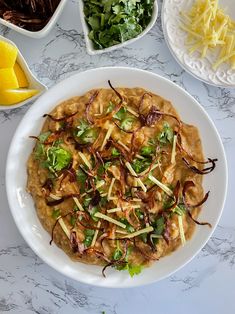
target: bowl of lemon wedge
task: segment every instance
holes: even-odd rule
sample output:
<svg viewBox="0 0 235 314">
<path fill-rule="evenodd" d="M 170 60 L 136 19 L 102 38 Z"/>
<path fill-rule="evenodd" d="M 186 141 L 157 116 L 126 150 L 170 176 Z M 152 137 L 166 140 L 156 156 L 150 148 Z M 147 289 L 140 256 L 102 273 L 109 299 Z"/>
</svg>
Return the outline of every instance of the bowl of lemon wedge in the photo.
<svg viewBox="0 0 235 314">
<path fill-rule="evenodd" d="M 2 36 L 0 36 L 0 110 L 5 110 L 10 109 L 17 108 L 24 105 L 30 101 L 34 100 L 42 94 L 48 88 L 37 80 L 31 71 L 21 53 L 14 43 Z"/>
</svg>

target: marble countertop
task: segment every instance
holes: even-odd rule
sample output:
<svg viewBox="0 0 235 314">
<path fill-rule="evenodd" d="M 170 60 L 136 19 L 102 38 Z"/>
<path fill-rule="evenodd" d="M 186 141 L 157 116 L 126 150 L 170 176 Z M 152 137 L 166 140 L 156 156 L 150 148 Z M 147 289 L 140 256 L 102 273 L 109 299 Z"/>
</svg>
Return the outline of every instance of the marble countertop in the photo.
<svg viewBox="0 0 235 314">
<path fill-rule="evenodd" d="M 0 313 L 46 314 L 67 313 L 65 314 L 82 313 L 101 314 L 103 310 L 107 314 L 144 313 L 148 314 L 153 313 L 163 314 L 176 313 L 204 314 L 209 313 L 218 314 L 222 313 L 227 314 L 233 312 L 235 292 L 235 214 L 234 207 L 235 165 L 234 161 L 235 149 L 235 90 L 212 87 L 198 81 L 183 70 L 173 59 L 164 41 L 160 19 L 148 35 L 135 43 L 123 49 L 97 56 L 91 56 L 87 55 L 80 21 L 78 13 L 78 3 L 74 0 L 69 0 L 61 17 L 52 32 L 45 38 L 38 40 L 27 38 L 0 25 L 0 33 L 16 43 L 25 57 L 36 76 L 49 87 L 61 80 L 79 71 L 102 66 L 128 66 L 137 67 L 157 73 L 173 81 L 181 86 L 197 99 L 210 115 L 218 129 L 226 151 L 229 169 L 229 186 L 227 199 L 223 215 L 216 230 L 208 243 L 193 261 L 169 278 L 154 284 L 140 288 L 117 290 L 97 288 L 80 284 L 61 275 L 42 262 L 26 244 L 16 228 L 8 206 L 5 189 L 5 168 L 7 153 L 11 139 L 18 124 L 30 105 L 21 108 L 8 111 L 0 111 L 0 197 L 1 201 L 0 210 L 1 215 L 0 224 Z"/>
</svg>

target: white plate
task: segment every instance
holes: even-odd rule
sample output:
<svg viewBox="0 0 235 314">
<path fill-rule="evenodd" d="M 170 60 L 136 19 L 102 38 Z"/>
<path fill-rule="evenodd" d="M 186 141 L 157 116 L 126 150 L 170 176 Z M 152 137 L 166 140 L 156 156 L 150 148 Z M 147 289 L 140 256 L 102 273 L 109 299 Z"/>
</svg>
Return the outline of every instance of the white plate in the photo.
<svg viewBox="0 0 235 314">
<path fill-rule="evenodd" d="M 158 15 L 158 5 L 157 0 L 155 0 L 153 9 L 153 13 L 150 21 L 147 27 L 136 37 L 119 44 L 107 48 L 101 49 L 95 49 L 94 46 L 93 42 L 89 39 L 89 32 L 90 32 L 89 28 L 85 19 L 84 10 L 84 5 L 83 0 L 80 0 L 79 3 L 80 16 L 82 24 L 83 31 L 84 33 L 86 46 L 88 54 L 93 55 L 99 54 L 112 51 L 126 46 L 132 43 L 146 35 L 151 29 L 154 25 L 157 19 Z"/>
<path fill-rule="evenodd" d="M 28 103 L 28 102 L 36 100 L 46 89 L 47 91 L 47 87 L 38 80 L 33 74 L 27 64 L 26 61 L 16 45 L 13 42 L 6 38 L 0 35 L 0 41 L 4 41 L 14 46 L 18 49 L 17 62 L 23 70 L 26 76 L 29 83 L 29 85 L 28 89 L 35 89 L 39 91 L 39 93 L 34 96 L 27 99 L 26 100 L 13 105 L 6 106 L 4 105 L 0 105 L 0 111 L 3 110 L 10 110 L 16 108 L 18 108 Z"/>
<path fill-rule="evenodd" d="M 33 38 L 41 38 L 46 36 L 51 31 L 54 26 L 56 22 L 60 16 L 68 0 L 61 0 L 54 13 L 46 25 L 41 30 L 37 31 L 30 31 L 26 29 L 22 28 L 7 21 L 2 18 L 0 18 L 0 24 L 1 24 L 10 28 L 19 33 L 27 36 Z"/>
<path fill-rule="evenodd" d="M 17 226 L 25 240 L 38 256 L 42 258 L 49 265 L 65 275 L 81 282 L 98 286 L 119 288 L 137 286 L 152 283 L 172 274 L 192 259 L 206 243 L 214 230 L 221 215 L 225 200 L 227 185 L 227 165 L 222 143 L 213 123 L 197 101 L 181 88 L 170 81 L 155 74 L 141 70 L 128 68 L 113 68 L 100 68 L 79 73 L 61 82 L 42 95 L 28 111 L 22 120 L 14 135 L 8 155 L 6 173 L 6 186 L 8 199 L 11 211 Z M 49 246 L 50 236 L 42 227 L 37 217 L 32 198 L 25 190 L 27 177 L 26 164 L 35 142 L 29 139 L 29 135 L 38 135 L 44 122 L 43 114 L 51 111 L 58 103 L 76 95 L 81 95 L 91 89 L 104 87 L 108 87 L 109 78 L 114 86 L 131 87 L 142 87 L 170 100 L 178 111 L 182 119 L 186 122 L 196 125 L 200 130 L 205 156 L 218 158 L 217 168 L 203 179 L 205 191 L 210 190 L 211 194 L 200 215 L 200 220 L 212 223 L 213 229 L 203 226 L 198 226 L 192 239 L 185 245 L 169 256 L 163 258 L 152 266 L 144 270 L 140 275 L 130 278 L 126 272 L 120 272 L 110 268 L 107 272 L 107 278 L 103 278 L 101 274 L 101 267 L 72 262 L 63 251 L 55 245 Z"/>
<path fill-rule="evenodd" d="M 181 19 L 180 14 L 181 11 L 187 11 L 191 7 L 195 0 L 164 0 L 162 8 L 162 24 L 165 40 L 173 56 L 176 60 L 185 70 L 198 79 L 208 84 L 223 87 L 235 87 L 235 70 L 229 69 L 229 66 L 225 64 L 220 66 L 217 70 L 213 70 L 212 66 L 215 61 L 214 54 L 209 52 L 205 58 L 201 60 L 199 52 L 189 55 L 188 49 L 185 44 L 187 33 L 180 28 Z M 235 19 L 235 2 L 231 0 L 220 0 L 219 3 L 220 7 L 226 8 L 231 17 Z"/>
</svg>

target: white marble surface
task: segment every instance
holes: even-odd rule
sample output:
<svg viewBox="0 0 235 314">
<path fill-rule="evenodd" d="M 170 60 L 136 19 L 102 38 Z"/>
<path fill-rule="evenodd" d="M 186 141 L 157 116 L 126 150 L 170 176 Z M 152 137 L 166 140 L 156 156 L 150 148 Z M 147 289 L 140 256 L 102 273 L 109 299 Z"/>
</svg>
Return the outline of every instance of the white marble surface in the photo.
<svg viewBox="0 0 235 314">
<path fill-rule="evenodd" d="M 78 14 L 78 6 L 75 0 L 70 0 L 56 26 L 49 36 L 40 40 L 29 39 L 0 26 L 0 32 L 13 41 L 18 45 L 36 76 L 49 86 L 79 71 L 96 67 L 112 65 L 133 66 L 152 71 L 170 79 L 185 89 L 191 94 L 204 106 L 216 125 L 223 140 L 227 155 L 229 167 L 229 184 L 228 195 L 223 215 L 217 228 L 211 239 L 198 256 L 184 268 L 166 280 L 141 288 L 118 290 L 111 290 L 92 287 L 80 284 L 61 275 L 42 262 L 29 248 L 20 235 L 10 214 L 5 191 L 5 166 L 8 148 L 16 127 L 29 106 L 9 111 L 0 111 L 0 218 L 0 312 L 32 314 L 59 313 L 65 314 L 82 313 L 101 314 L 104 310 L 106 314 L 149 313 L 167 314 L 172 313 L 209 314 L 227 314 L 234 313 L 235 293 L 235 212 L 234 208 L 235 165 L 234 161 L 235 149 L 235 90 L 211 87 L 196 80 L 179 67 L 173 59 L 164 41 L 160 21 L 155 26 L 147 36 L 136 43 L 124 49 L 100 56 L 88 56 L 85 49 L 83 36 Z"/>
</svg>

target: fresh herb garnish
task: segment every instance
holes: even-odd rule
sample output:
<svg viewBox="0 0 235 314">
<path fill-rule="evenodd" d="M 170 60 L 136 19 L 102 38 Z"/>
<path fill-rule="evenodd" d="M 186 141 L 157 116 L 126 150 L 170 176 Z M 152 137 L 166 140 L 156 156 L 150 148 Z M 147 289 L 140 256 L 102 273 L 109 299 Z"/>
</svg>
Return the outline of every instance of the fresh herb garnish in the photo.
<svg viewBox="0 0 235 314">
<path fill-rule="evenodd" d="M 95 128 L 90 126 L 90 124 L 84 119 L 83 119 L 79 121 L 79 125 L 77 127 L 74 131 L 74 135 L 76 140 L 81 143 L 83 144 L 87 144 L 92 143 L 97 139 L 98 135 L 98 130 Z"/>
<path fill-rule="evenodd" d="M 140 151 L 140 155 L 145 156 L 143 157 L 148 157 L 152 155 L 153 154 L 154 154 L 155 149 L 151 146 L 146 146 L 142 147 Z"/>
<path fill-rule="evenodd" d="M 128 131 L 132 129 L 133 125 L 133 123 L 134 123 L 136 119 L 132 117 L 127 117 L 125 118 L 121 121 L 120 128 L 124 130 L 124 131 Z"/>
<path fill-rule="evenodd" d="M 44 142 L 47 140 L 51 133 L 50 131 L 42 133 L 38 136 L 38 140 L 40 141 L 37 141 L 36 146 L 34 152 L 34 154 L 35 158 L 40 160 L 45 157 L 45 149 Z"/>
<path fill-rule="evenodd" d="M 158 217 L 152 224 L 152 225 L 154 228 L 154 234 L 158 235 L 162 235 L 164 231 L 165 227 L 165 221 L 164 217 L 160 216 L 162 217 Z"/>
<path fill-rule="evenodd" d="M 117 264 L 116 269 L 121 271 L 122 270 L 127 270 L 129 273 L 131 277 L 132 277 L 141 273 L 143 266 L 141 265 L 134 265 L 128 262 L 129 257 L 133 249 L 133 247 L 129 246 L 127 250 L 127 253 L 125 259 L 126 263 L 122 265 L 118 265 Z"/>
<path fill-rule="evenodd" d="M 77 182 L 80 184 L 80 193 L 84 193 L 85 191 L 85 186 L 87 178 L 87 174 L 83 171 L 81 170 L 83 169 L 78 169 L 76 173 Z"/>
<path fill-rule="evenodd" d="M 95 231 L 90 229 L 86 229 L 84 232 L 85 238 L 83 242 L 87 248 L 88 247 L 91 245 L 92 241 Z"/>
<path fill-rule="evenodd" d="M 122 218 L 118 220 L 121 220 L 119 221 L 125 224 L 126 225 L 126 229 L 125 230 L 129 233 L 131 233 L 135 231 L 134 227 L 128 222 L 126 218 Z"/>
<path fill-rule="evenodd" d="M 57 219 L 59 217 L 61 212 L 60 209 L 54 209 L 52 213 L 52 218 Z"/>
<path fill-rule="evenodd" d="M 158 134 L 158 140 L 161 144 L 165 145 L 163 144 L 172 143 L 173 141 L 174 133 L 172 128 L 170 127 L 168 123 L 164 123 L 162 131 Z"/>
<path fill-rule="evenodd" d="M 121 121 L 125 118 L 126 114 L 126 109 L 127 108 L 123 107 L 121 108 L 120 108 L 118 112 L 114 115 L 114 118 L 120 121 Z"/>
<path fill-rule="evenodd" d="M 113 254 L 113 259 L 115 260 L 119 260 L 122 256 L 123 254 L 120 248 L 119 240 L 117 240 L 117 246 Z"/>
<path fill-rule="evenodd" d="M 150 21 L 152 15 L 154 0 L 125 0 L 127 1 L 119 0 L 97 1 L 84 0 L 84 13 L 90 30 L 89 37 L 93 42 L 96 49 L 103 49 L 126 41 L 135 37 L 145 29 Z"/>
<path fill-rule="evenodd" d="M 70 221 L 71 226 L 74 227 L 76 223 L 77 218 L 75 216 L 71 216 Z"/>
<path fill-rule="evenodd" d="M 151 160 L 147 158 L 143 159 L 135 159 L 132 164 L 132 168 L 134 169 L 137 174 L 142 172 L 148 168 L 151 164 Z"/>
<path fill-rule="evenodd" d="M 64 149 L 60 147 L 56 147 L 52 146 L 46 151 L 46 154 L 47 158 L 42 164 L 43 167 L 48 169 L 52 172 L 54 173 L 55 172 L 60 171 L 69 165 L 72 159 L 71 153 Z"/>
<path fill-rule="evenodd" d="M 112 149 L 111 153 L 113 157 L 121 156 L 120 155 L 120 153 L 116 148 L 112 148 Z"/>
</svg>

